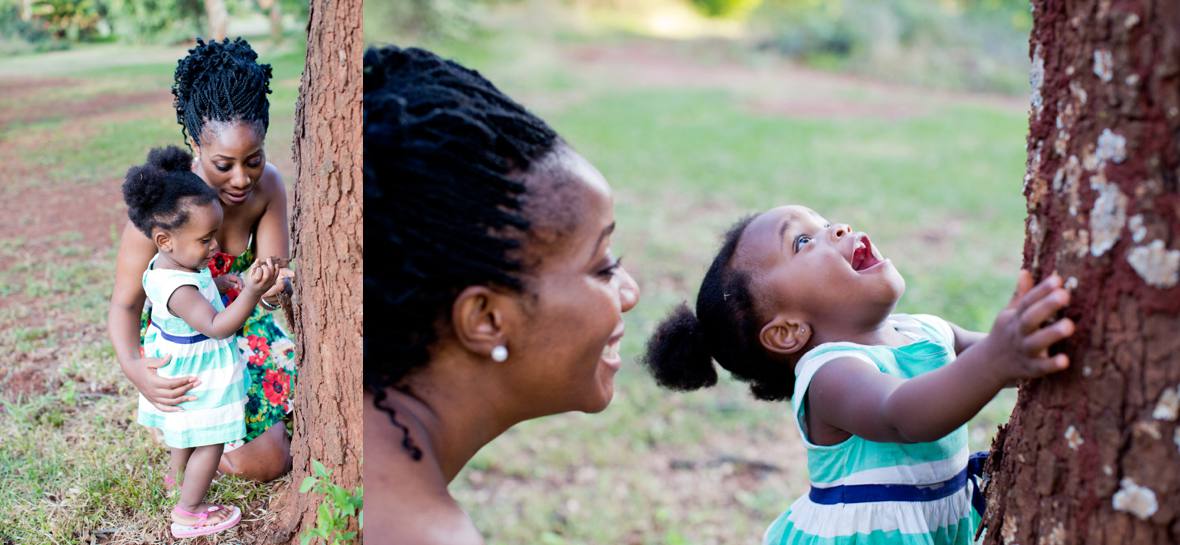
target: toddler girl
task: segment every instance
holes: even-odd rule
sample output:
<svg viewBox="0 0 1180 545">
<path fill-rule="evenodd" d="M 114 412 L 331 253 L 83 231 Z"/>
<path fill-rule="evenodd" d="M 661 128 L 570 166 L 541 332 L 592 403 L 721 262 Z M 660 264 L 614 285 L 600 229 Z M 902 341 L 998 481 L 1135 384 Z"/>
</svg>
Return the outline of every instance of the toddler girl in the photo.
<svg viewBox="0 0 1180 545">
<path fill-rule="evenodd" d="M 731 228 L 701 285 L 694 313 L 683 304 L 662 322 L 648 344 L 646 362 L 661 385 L 686 391 L 713 385 L 718 378 L 711 359 L 751 386 L 753 396 L 767 400 L 791 399 L 794 416 L 807 451 L 811 486 L 764 534 L 764 544 L 928 543 L 971 544 L 979 522 L 967 484 L 969 459 L 966 424 L 1003 386 L 1066 369 L 1066 355 L 1049 356 L 1049 346 L 1073 334 L 1074 325 L 1068 318 L 1045 324 L 1070 301 L 1056 274 L 1033 287 L 1031 276 L 1022 270 L 1014 300 L 999 314 L 989 334 L 967 331 L 936 316 L 891 314 L 906 286 L 900 274 L 865 235 L 843 224 L 833 224 L 803 206 L 784 206 L 744 219 Z"/>
<path fill-rule="evenodd" d="M 144 352 L 147 357 L 170 357 L 170 362 L 158 370 L 164 376 L 196 376 L 198 385 L 188 392 L 194 399 L 178 405 L 178 412 L 162 412 L 141 395 L 137 422 L 158 429 L 171 452 L 169 474 L 180 480 L 180 499 L 171 514 L 173 536 L 179 538 L 211 534 L 236 526 L 242 515 L 237 507 L 206 504 L 203 499 L 216 471 L 224 444 L 245 436 L 244 406 L 246 389 L 244 365 L 232 340 L 265 291 L 274 284 L 277 269 L 271 262 L 258 263 L 244 275 L 240 296 L 228 307 L 224 306 L 206 264 L 219 248 L 215 237 L 224 216 L 215 191 L 189 170 L 192 156 L 176 147 L 151 150 L 146 164 L 129 169 L 122 189 L 132 223 L 156 244 L 158 252 L 143 274 L 143 286 L 151 307 L 150 324 L 144 339 Z"/>
</svg>

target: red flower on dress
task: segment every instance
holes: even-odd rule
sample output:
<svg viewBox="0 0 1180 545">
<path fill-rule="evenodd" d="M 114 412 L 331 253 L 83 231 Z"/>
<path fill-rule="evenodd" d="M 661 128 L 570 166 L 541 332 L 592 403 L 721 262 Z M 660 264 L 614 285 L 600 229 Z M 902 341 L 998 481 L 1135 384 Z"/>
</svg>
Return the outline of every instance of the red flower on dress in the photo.
<svg viewBox="0 0 1180 545">
<path fill-rule="evenodd" d="M 270 355 L 270 347 L 268 341 L 263 337 L 255 335 L 248 335 L 247 338 L 249 347 L 253 353 L 248 359 L 249 363 L 258 366 L 262 366 Z"/>
<path fill-rule="evenodd" d="M 279 371 L 273 370 L 267 370 L 263 382 L 263 387 L 264 393 L 269 402 L 276 406 L 280 406 L 284 405 L 289 395 L 290 381 L 290 376 Z"/>
<path fill-rule="evenodd" d="M 211 276 L 216 277 L 220 276 L 229 272 L 232 264 L 235 258 L 230 254 L 222 252 L 218 252 L 209 259 L 207 265 L 210 270 Z"/>
</svg>

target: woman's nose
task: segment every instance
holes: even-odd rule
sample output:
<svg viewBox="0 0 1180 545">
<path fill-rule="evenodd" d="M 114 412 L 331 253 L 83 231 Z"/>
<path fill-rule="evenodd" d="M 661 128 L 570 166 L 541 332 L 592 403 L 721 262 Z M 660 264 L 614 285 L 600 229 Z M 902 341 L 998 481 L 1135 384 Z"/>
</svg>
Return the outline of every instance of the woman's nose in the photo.
<svg viewBox="0 0 1180 545">
<path fill-rule="evenodd" d="M 621 311 L 626 313 L 633 308 L 638 302 L 640 295 L 640 289 L 632 276 L 624 269 L 621 266 L 618 270 L 620 283 L 619 291 L 620 295 Z"/>
<path fill-rule="evenodd" d="M 236 173 L 232 181 L 233 185 L 236 189 L 242 190 L 246 189 L 251 185 L 252 181 L 245 171 L 239 168 Z"/>
</svg>

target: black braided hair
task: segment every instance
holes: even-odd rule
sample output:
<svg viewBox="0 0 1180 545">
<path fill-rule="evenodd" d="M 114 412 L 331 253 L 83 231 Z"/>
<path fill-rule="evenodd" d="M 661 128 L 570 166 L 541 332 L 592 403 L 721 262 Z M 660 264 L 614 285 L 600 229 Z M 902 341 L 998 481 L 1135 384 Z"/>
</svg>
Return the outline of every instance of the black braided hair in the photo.
<svg viewBox="0 0 1180 545">
<path fill-rule="evenodd" d="M 509 98 L 478 73 L 422 49 L 388 46 L 368 49 L 364 57 L 364 122 L 365 244 L 368 254 L 384 257 L 366 264 L 364 275 L 365 304 L 377 307 L 365 320 L 363 381 L 376 403 L 406 435 L 405 445 L 416 459 L 422 454 L 410 441 L 406 427 L 397 421 L 393 408 L 382 404 L 386 388 L 395 387 L 411 372 L 426 365 L 456 297 L 467 286 L 488 285 L 519 292 L 526 288 L 521 274 L 530 270 L 523 251 L 531 221 L 525 207 L 530 182 L 525 182 L 563 142 L 546 123 Z"/>
<path fill-rule="evenodd" d="M 269 122 L 269 82 L 272 76 L 271 64 L 257 64 L 257 54 L 245 39 L 240 38 L 206 42 L 198 37 L 196 46 L 188 51 L 188 55 L 178 61 L 172 88 L 177 119 L 182 127 L 182 137 L 190 138 L 199 145 L 203 129 L 208 122 L 245 122 L 253 125 L 260 135 L 265 135 Z"/>
<path fill-rule="evenodd" d="M 122 188 L 124 199 L 128 207 L 128 214 L 133 224 L 150 239 L 154 228 L 170 230 L 183 225 L 188 219 L 187 207 L 193 205 L 204 205 L 217 200 L 217 193 L 189 169 L 193 157 L 187 152 L 175 146 L 151 149 L 145 164 L 132 167 L 127 171 Z"/>
<path fill-rule="evenodd" d="M 696 303 L 696 314 L 685 304 L 678 305 L 659 325 L 647 344 L 644 363 L 661 386 L 680 391 L 696 390 L 716 384 L 718 377 L 713 364 L 714 360 L 738 379 L 749 383 L 752 394 L 759 399 L 775 401 L 790 398 L 794 385 L 794 371 L 791 362 L 774 358 L 760 345 L 759 334 L 764 323 L 756 310 L 750 289 L 748 273 L 733 266 L 733 258 L 743 231 L 756 216 L 748 216 L 735 223 L 727 232 L 721 247 L 702 281 Z"/>
</svg>

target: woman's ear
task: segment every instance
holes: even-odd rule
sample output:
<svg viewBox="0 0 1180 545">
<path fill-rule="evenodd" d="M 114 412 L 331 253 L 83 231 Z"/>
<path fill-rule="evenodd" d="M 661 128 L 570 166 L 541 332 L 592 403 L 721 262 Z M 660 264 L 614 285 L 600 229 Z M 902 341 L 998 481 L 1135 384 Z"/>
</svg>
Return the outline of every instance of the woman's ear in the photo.
<svg viewBox="0 0 1180 545">
<path fill-rule="evenodd" d="M 783 316 L 777 316 L 762 328 L 759 334 L 759 341 L 765 349 L 773 353 L 784 355 L 794 354 L 806 346 L 812 334 L 812 330 L 806 323 Z"/>
<path fill-rule="evenodd" d="M 451 326 L 453 333 L 461 346 L 468 351 L 484 358 L 492 359 L 492 354 L 496 347 L 508 347 L 508 317 L 516 310 L 511 297 L 497 292 L 485 286 L 471 286 L 460 292 L 452 306 Z"/>
</svg>

